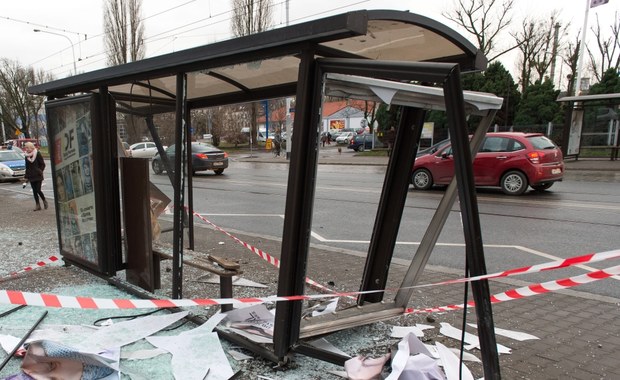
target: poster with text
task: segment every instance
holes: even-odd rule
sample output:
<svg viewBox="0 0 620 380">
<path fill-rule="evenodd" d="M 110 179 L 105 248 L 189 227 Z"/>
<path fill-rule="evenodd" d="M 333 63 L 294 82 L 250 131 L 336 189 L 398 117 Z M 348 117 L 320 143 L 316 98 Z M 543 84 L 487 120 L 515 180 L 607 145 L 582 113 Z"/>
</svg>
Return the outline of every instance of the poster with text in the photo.
<svg viewBox="0 0 620 380">
<path fill-rule="evenodd" d="M 62 252 L 98 265 L 97 244 L 94 182 L 92 175 L 92 130 L 89 98 L 83 101 L 70 104 L 54 106 L 48 109 L 48 117 L 50 129 L 54 143 L 54 147 L 52 160 L 54 164 L 54 183 L 57 197 L 56 201 L 59 212 L 59 221 L 60 239 Z"/>
</svg>

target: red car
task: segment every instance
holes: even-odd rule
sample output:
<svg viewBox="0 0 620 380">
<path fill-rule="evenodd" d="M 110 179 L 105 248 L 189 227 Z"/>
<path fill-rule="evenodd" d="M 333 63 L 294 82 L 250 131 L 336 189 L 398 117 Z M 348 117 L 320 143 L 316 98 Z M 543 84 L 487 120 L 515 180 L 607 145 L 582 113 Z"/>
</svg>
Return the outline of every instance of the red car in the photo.
<svg viewBox="0 0 620 380">
<path fill-rule="evenodd" d="M 563 157 L 560 149 L 550 139 L 539 133 L 518 133 L 504 132 L 502 133 L 488 133 L 474 161 L 473 168 L 476 186 L 485 186 L 500 187 L 505 194 L 512 195 L 519 195 L 524 193 L 530 185 L 535 190 L 541 191 L 550 188 L 554 182 L 562 180 L 564 171 Z M 416 189 L 425 190 L 429 189 L 434 185 L 448 185 L 454 175 L 454 164 L 451 145 L 448 143 L 432 153 L 417 157 L 414 164 L 411 181 Z"/>
</svg>

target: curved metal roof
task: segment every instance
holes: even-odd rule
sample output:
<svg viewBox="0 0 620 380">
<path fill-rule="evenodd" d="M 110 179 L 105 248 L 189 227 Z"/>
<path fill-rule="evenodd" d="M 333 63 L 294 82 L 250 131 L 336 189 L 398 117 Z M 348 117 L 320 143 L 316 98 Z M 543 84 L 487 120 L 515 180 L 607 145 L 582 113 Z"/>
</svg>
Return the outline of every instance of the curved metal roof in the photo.
<svg viewBox="0 0 620 380">
<path fill-rule="evenodd" d="M 80 92 L 97 91 L 99 87 L 107 87 L 117 101 L 133 108 L 144 106 L 174 106 L 176 74 L 188 73 L 187 100 L 190 108 L 219 104 L 240 102 L 294 94 L 298 77 L 298 69 L 304 52 L 310 52 L 317 57 L 362 58 L 376 60 L 417 62 L 445 62 L 460 63 L 461 71 L 482 70 L 486 67 L 486 58 L 468 41 L 450 28 L 429 18 L 407 12 L 388 10 L 360 10 L 194 48 L 82 74 L 34 86 L 29 89 L 30 93 L 58 97 Z"/>
<path fill-rule="evenodd" d="M 357 76 L 332 73 L 328 73 L 325 88 L 325 95 L 339 97 L 366 100 L 433 110 L 446 110 L 443 88 L 425 86 Z M 465 111 L 470 114 L 485 115 L 488 110 L 500 110 L 504 99 L 490 93 L 463 91 Z"/>
</svg>

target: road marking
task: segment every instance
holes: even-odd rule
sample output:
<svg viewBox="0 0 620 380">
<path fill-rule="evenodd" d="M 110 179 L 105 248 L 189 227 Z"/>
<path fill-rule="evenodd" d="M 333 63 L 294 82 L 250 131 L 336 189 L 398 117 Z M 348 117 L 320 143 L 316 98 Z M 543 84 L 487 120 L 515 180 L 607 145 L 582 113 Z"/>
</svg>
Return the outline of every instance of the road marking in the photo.
<svg viewBox="0 0 620 380">
<path fill-rule="evenodd" d="M 518 250 L 554 261 L 565 260 L 563 258 L 519 245 L 486 244 L 484 244 L 484 248 L 501 248 L 514 249 Z M 312 236 L 323 243 L 338 243 L 361 244 L 369 244 L 371 241 L 363 240 L 345 240 L 327 239 L 312 231 Z M 454 247 L 465 247 L 465 244 L 461 243 L 443 243 L 437 242 L 435 246 Z M 583 264 L 574 266 L 589 272 L 594 272 L 600 270 Z M 396 245 L 419 245 L 421 242 L 409 242 L 397 241 Z M 620 280 L 620 276 L 612 276 L 611 279 Z"/>
</svg>

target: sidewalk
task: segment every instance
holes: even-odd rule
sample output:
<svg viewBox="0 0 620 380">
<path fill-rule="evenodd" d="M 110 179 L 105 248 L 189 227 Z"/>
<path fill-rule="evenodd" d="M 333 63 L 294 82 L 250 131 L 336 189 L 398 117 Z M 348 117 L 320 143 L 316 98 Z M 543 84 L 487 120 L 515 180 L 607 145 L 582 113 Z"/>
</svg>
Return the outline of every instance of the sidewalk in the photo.
<svg viewBox="0 0 620 380">
<path fill-rule="evenodd" d="M 388 156 L 376 156 L 368 155 L 368 151 L 362 154 L 346 148 L 346 146 L 340 146 L 340 153 L 337 145 L 333 144 L 332 145 L 321 147 L 319 151 L 319 164 L 338 165 L 387 165 L 388 161 Z M 565 159 L 565 168 L 567 173 L 600 172 L 609 176 L 615 176 L 615 173 L 620 173 L 620 160 L 611 160 L 607 158 L 597 158 L 595 159 L 583 158 L 576 160 L 572 158 Z M 231 158 L 238 161 L 255 162 L 287 163 L 285 151 L 281 157 L 273 157 L 272 153 L 264 149 L 255 150 L 239 153 L 231 154 Z M 620 177 L 613 178 L 620 180 Z"/>
<path fill-rule="evenodd" d="M 539 340 L 520 342 L 499 336 L 496 341 L 512 349 L 512 355 L 500 355 L 500 366 L 503 379 L 618 379 L 620 374 L 617 358 L 620 348 L 620 300 L 583 293 L 576 287 L 574 291 L 566 290 L 493 305 L 494 324 L 499 328 L 522 331 L 537 336 Z M 30 237 L 28 242 L 30 258 L 23 258 L 22 265 L 32 264 L 32 257 L 42 259 L 51 250 L 57 251 L 57 242 L 49 236 L 55 236 L 55 215 L 53 209 L 36 213 L 36 221 L 31 210 L 30 197 L 0 188 L 0 198 L 4 214 L 13 217 L 0 219 L 0 226 L 3 232 L 5 246 L 3 254 L 14 258 L 21 254 L 12 244 L 15 231 Z M 391 325 L 432 324 L 436 329 L 426 331 L 427 343 L 441 342 L 451 347 L 457 347 L 456 341 L 439 335 L 439 323 L 444 322 L 460 328 L 462 311 L 425 314 L 413 314 L 365 327 L 348 330 L 328 336 L 328 340 L 353 355 L 383 353 L 398 341 L 389 337 Z M 276 294 L 277 270 L 244 247 L 221 233 L 197 221 L 196 246 L 201 251 L 240 260 L 245 278 L 268 285 L 265 289 L 234 287 L 234 297 L 260 297 Z M 322 284 L 331 284 L 336 291 L 357 291 L 364 264 L 363 254 L 331 249 L 325 246 L 312 244 L 307 276 Z M 3 282 L 4 289 L 38 292 L 48 292 L 62 286 L 71 286 L 78 290 L 83 283 L 109 289 L 106 283 L 75 267 L 50 267 L 19 275 Z M 339 369 L 334 366 L 298 355 L 298 366 L 285 372 L 276 372 L 269 363 L 256 358 L 245 363 L 229 359 L 233 368 L 243 370 L 242 379 L 255 379 L 257 375 L 286 379 L 338 379 L 326 373 L 326 369 Z M 462 303 L 463 285 L 417 289 L 410 304 L 414 309 Z M 185 266 L 184 273 L 184 298 L 218 297 L 218 286 L 199 281 L 204 273 Z M 229 231 L 241 240 L 279 257 L 280 241 Z M 90 323 L 91 318 L 86 314 L 69 309 L 49 309 L 51 315 L 67 324 Z M 444 268 L 427 267 L 420 283 L 431 283 L 463 276 Z M 401 260 L 393 260 L 388 287 L 393 288 L 398 286 L 406 269 L 406 263 Z M 491 290 L 493 294 L 524 285 L 521 281 L 513 279 L 491 282 Z M 168 296 L 172 285 L 165 269 L 171 264 L 162 263 L 162 290 L 156 293 L 160 296 Z M 467 362 L 476 378 L 482 376 L 481 364 Z M 0 378 L 15 372 L 15 363 L 0 373 Z M 475 323 L 475 317 L 471 308 L 468 313 L 468 322 Z M 2 263 L 2 274 L 19 268 L 7 267 Z M 549 281 L 561 275 L 547 271 Z M 172 239 L 166 233 L 162 239 Z M 473 349 L 474 354 L 479 357 L 479 351 Z M 348 159 L 362 158 L 349 155 Z M 308 288 L 307 293 L 316 293 Z M 191 312 L 206 313 L 199 310 Z M 276 159 L 285 162 L 284 158 Z"/>
</svg>

